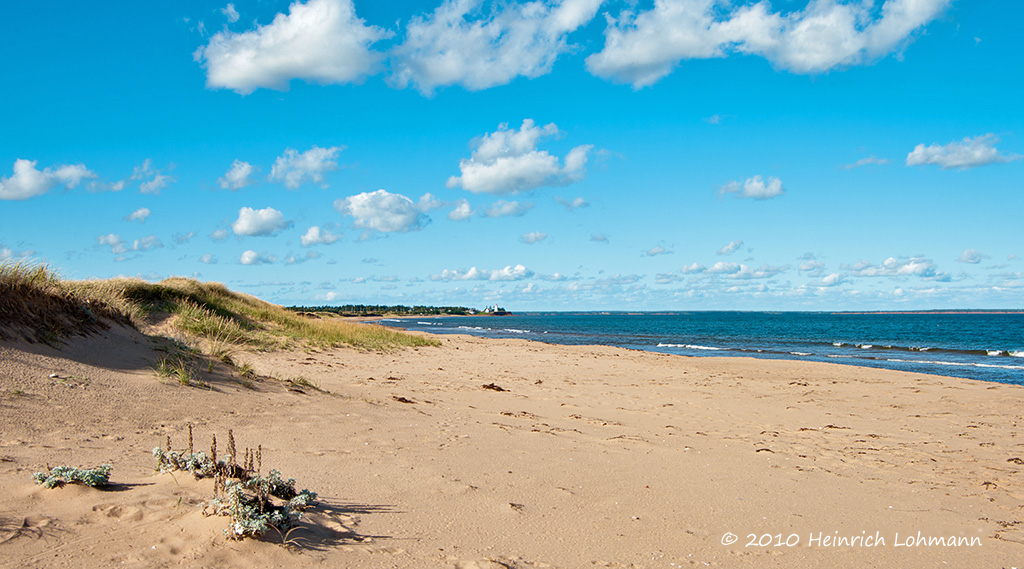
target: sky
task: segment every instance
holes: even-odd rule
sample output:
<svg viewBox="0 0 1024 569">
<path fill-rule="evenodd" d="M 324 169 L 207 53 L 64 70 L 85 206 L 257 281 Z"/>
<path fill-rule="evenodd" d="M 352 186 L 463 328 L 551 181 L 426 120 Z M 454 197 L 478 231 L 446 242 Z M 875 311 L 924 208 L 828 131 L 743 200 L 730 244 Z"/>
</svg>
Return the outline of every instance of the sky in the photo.
<svg viewBox="0 0 1024 569">
<path fill-rule="evenodd" d="M 379 2 L 358 0 L 241 1 L 228 2 L 7 2 L 0 17 L 0 49 L 6 70 L 0 92 L 0 261 L 46 264 L 66 279 L 196 277 L 284 305 L 375 304 L 501 306 L 511 310 L 878 310 L 1024 307 L 1024 65 L 1018 28 L 1024 3 L 956 0 L 732 0 L 592 0 Z"/>
</svg>

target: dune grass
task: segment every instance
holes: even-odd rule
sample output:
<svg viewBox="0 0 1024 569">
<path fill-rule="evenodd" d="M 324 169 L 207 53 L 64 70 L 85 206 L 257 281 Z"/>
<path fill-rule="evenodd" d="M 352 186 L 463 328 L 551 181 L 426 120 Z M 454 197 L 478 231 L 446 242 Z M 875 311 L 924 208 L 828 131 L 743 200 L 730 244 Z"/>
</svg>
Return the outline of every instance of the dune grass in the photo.
<svg viewBox="0 0 1024 569">
<path fill-rule="evenodd" d="M 173 277 L 157 283 L 125 278 L 101 280 L 71 281 L 61 279 L 46 266 L 0 262 L 0 336 L 4 329 L 19 330 L 30 340 L 57 343 L 69 336 L 89 333 L 107 326 L 104 319 L 143 328 L 152 316 L 159 314 L 175 315 L 175 328 L 188 335 L 207 342 L 212 351 L 230 352 L 225 346 L 237 345 L 260 349 L 273 349 L 297 343 L 315 348 L 347 346 L 371 350 L 388 350 L 404 347 L 437 346 L 439 342 L 381 326 L 307 317 L 249 295 L 231 291 L 221 283 L 203 283 L 192 279 Z"/>
</svg>

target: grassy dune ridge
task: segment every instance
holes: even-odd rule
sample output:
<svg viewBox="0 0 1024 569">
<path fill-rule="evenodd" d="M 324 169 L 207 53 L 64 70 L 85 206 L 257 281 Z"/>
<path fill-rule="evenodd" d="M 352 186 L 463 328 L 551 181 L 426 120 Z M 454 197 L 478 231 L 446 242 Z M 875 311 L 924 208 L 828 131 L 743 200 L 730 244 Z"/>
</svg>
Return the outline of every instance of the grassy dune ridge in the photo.
<svg viewBox="0 0 1024 569">
<path fill-rule="evenodd" d="M 89 334 L 108 327 L 111 322 L 140 328 L 150 323 L 155 316 L 170 314 L 176 316 L 173 326 L 185 333 L 213 343 L 244 345 L 259 349 L 274 349 L 295 342 L 318 348 L 337 347 L 347 345 L 362 349 L 385 350 L 403 347 L 436 346 L 438 341 L 405 333 L 381 326 L 349 322 L 333 317 L 306 317 L 252 296 L 231 291 L 221 283 L 205 283 L 186 278 L 174 277 L 155 283 L 129 278 L 77 281 L 63 280 L 47 266 L 0 262 L 0 337 L 23 337 L 31 341 L 58 345 L 69 336 Z"/>
</svg>

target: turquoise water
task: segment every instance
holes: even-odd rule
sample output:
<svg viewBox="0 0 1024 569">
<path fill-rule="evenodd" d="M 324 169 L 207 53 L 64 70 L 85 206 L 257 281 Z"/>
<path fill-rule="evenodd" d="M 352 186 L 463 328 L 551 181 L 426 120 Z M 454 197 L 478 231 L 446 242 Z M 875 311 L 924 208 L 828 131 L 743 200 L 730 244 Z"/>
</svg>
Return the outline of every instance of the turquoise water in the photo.
<svg viewBox="0 0 1024 569">
<path fill-rule="evenodd" d="M 597 344 L 692 356 L 739 356 L 816 361 L 917 372 L 1024 385 L 1024 314 L 876 314 L 717 312 L 682 312 L 678 313 L 528 313 L 502 317 L 483 316 L 385 320 L 381 324 L 441 334 L 454 333 L 503 338 L 522 338 L 556 344 Z"/>
</svg>

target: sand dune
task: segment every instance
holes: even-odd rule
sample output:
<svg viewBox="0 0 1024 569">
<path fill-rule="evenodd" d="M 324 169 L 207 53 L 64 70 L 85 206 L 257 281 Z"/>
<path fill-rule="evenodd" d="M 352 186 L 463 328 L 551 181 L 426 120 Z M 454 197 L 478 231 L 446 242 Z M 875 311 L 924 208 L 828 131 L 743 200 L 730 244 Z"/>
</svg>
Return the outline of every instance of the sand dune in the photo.
<svg viewBox="0 0 1024 569">
<path fill-rule="evenodd" d="M 554 346 L 521 341 L 444 336 L 441 345 L 382 353 L 343 349 L 236 354 L 234 358 L 278 379 L 304 377 L 321 390 L 266 379 L 247 389 L 226 365 L 202 372 L 205 388 L 158 380 L 153 370 L 160 346 L 140 332 L 117 326 L 99 335 L 76 339 L 59 350 L 40 344 L 0 343 L 0 567 L 252 567 L 299 566 L 432 568 L 649 567 L 1008 567 L 1020 564 L 1024 550 L 1021 428 L 1024 393 L 1019 387 L 826 364 L 722 358 L 688 358 L 601 347 Z M 151 450 L 170 436 L 177 449 L 184 445 L 190 423 L 200 448 L 232 429 L 240 447 L 262 445 L 264 469 L 275 468 L 321 496 L 299 529 L 284 537 L 271 531 L 261 540 L 230 541 L 222 534 L 228 518 L 203 516 L 201 504 L 212 496 L 211 480 L 194 481 L 187 473 L 156 474 Z M 114 466 L 110 490 L 73 486 L 48 490 L 32 483 L 31 474 L 49 465 L 91 466 L 106 463 Z"/>
</svg>

